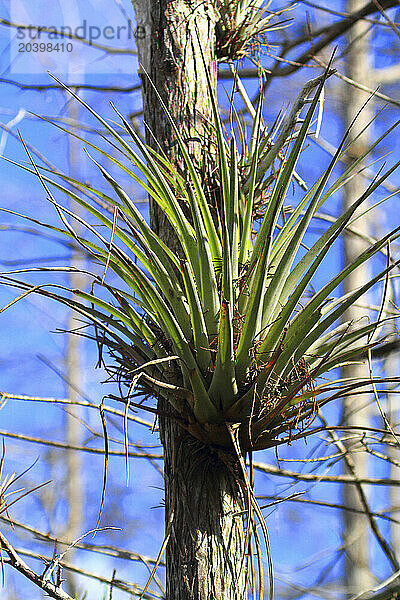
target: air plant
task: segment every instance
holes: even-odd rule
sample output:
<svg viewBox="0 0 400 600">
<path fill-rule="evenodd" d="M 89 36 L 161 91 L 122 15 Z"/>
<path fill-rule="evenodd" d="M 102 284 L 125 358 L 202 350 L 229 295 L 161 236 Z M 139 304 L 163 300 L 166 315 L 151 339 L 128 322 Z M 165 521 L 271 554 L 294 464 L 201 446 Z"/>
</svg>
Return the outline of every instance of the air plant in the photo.
<svg viewBox="0 0 400 600">
<path fill-rule="evenodd" d="M 268 11 L 272 0 L 265 3 L 264 0 L 215 0 L 214 4 L 217 20 L 216 32 L 217 36 L 217 56 L 220 61 L 231 61 L 241 59 L 248 55 L 258 42 L 264 43 L 266 34 L 277 29 L 281 29 L 289 23 L 290 19 L 279 21 L 275 20 L 290 9 L 287 7 L 278 11 Z"/>
<path fill-rule="evenodd" d="M 367 350 L 384 339 L 378 335 L 386 321 L 381 312 L 375 321 L 353 323 L 340 321 L 345 312 L 377 283 L 384 281 L 397 264 L 389 258 L 387 266 L 358 289 L 344 295 L 331 296 L 349 274 L 378 253 L 384 253 L 390 242 L 400 236 L 399 227 L 371 245 L 351 264 L 345 266 L 320 289 L 307 296 L 315 274 L 333 246 L 363 204 L 400 163 L 377 175 L 362 195 L 307 249 L 301 249 L 312 220 L 323 204 L 344 185 L 385 134 L 331 182 L 333 170 L 345 153 L 346 134 L 331 162 L 286 218 L 280 216 L 329 71 L 322 76 L 296 133 L 292 130 L 280 150 L 286 153 L 283 162 L 272 171 L 261 168 L 273 143 L 270 130 L 264 129 L 260 99 L 248 141 L 241 129 L 239 150 L 233 133 L 229 140 L 219 116 L 216 99 L 212 96 L 218 164 L 218 191 L 221 199 L 219 215 L 210 206 L 206 189 L 189 154 L 186 141 L 159 98 L 174 131 L 187 174 L 183 178 L 164 155 L 149 147 L 120 113 L 121 128 L 102 118 L 70 89 L 70 93 L 93 115 L 108 133 L 112 145 L 122 152 L 122 161 L 89 141 L 85 144 L 128 174 L 164 211 L 176 234 L 176 250 L 170 249 L 150 227 L 129 195 L 103 165 L 92 159 L 110 189 L 108 193 L 63 174 L 32 165 L 18 165 L 39 177 L 61 220 L 60 227 L 46 226 L 71 238 L 94 262 L 103 266 L 102 276 L 93 269 L 91 290 L 71 289 L 57 285 L 32 286 L 6 274 L 1 279 L 23 290 L 21 296 L 35 292 L 66 304 L 94 326 L 96 339 L 115 359 L 120 379 L 128 388 L 123 401 L 129 405 L 135 394 L 164 398 L 172 406 L 184 429 L 205 444 L 231 448 L 230 426 L 236 426 L 242 452 L 274 446 L 280 437 L 308 424 L 321 405 L 360 386 L 363 390 L 371 381 L 345 381 L 329 385 L 320 377 L 335 368 L 364 356 Z M 79 213 L 60 205 L 54 194 L 61 192 L 80 207 Z M 103 228 L 94 226 L 81 215 L 84 208 Z M 107 284 L 109 270 L 113 272 L 120 283 Z M 254 221 L 262 212 L 259 227 Z"/>
</svg>

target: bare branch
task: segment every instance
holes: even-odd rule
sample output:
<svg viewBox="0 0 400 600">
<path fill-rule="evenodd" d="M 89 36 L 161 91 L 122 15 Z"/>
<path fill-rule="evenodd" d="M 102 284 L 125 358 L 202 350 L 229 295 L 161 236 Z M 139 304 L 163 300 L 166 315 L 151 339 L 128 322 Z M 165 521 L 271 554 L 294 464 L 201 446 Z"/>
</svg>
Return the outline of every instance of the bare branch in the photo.
<svg viewBox="0 0 400 600">
<path fill-rule="evenodd" d="M 125 93 L 130 93 L 141 89 L 141 84 L 140 83 L 126 87 L 101 85 L 81 84 L 70 84 L 69 87 L 79 90 L 84 90 Z M 55 90 L 66 91 L 60 84 L 26 84 L 16 81 L 3 78 L 0 78 L 0 83 L 3 83 L 15 86 L 23 90 L 45 91 L 57 89 Z"/>
<path fill-rule="evenodd" d="M 8 562 L 11 566 L 22 574 L 37 586 L 47 593 L 51 597 L 57 600 L 73 600 L 61 587 L 35 573 L 20 557 L 2 533 L 0 531 L 0 546 L 3 551 L 5 551 L 8 557 Z"/>
<path fill-rule="evenodd" d="M 388 24 L 399 38 L 400 40 L 400 33 L 397 24 L 393 22 L 387 14 L 382 5 L 378 0 L 373 0 L 378 9 L 386 20 Z"/>
<path fill-rule="evenodd" d="M 104 449 L 98 448 L 94 448 L 83 446 L 77 446 L 61 442 L 19 434 L 2 430 L 0 430 L 0 436 L 6 437 L 53 447 L 64 449 L 90 453 L 104 455 Z M 140 452 L 129 452 L 127 456 L 137 458 L 145 458 L 155 460 L 163 460 L 163 455 L 161 454 L 149 453 L 144 450 Z M 109 450 L 109 455 L 122 456 L 126 456 L 126 451 Z"/>
<path fill-rule="evenodd" d="M 300 498 L 293 495 L 281 499 L 280 497 L 278 500 L 280 502 L 285 501 L 312 505 L 316 506 L 320 506 L 324 508 L 331 508 L 348 512 L 364 515 L 364 510 L 351 507 L 341 504 L 333 503 L 325 501 L 319 500 L 313 500 L 305 497 Z M 380 512 L 374 512 L 370 513 L 375 517 L 397 524 L 400 524 L 400 521 L 394 518 Z M 277 496 L 257 496 L 258 501 L 260 499 L 275 500 Z"/>
<path fill-rule="evenodd" d="M 374 1 L 370 1 L 362 9 L 353 13 L 319 32 L 315 32 L 313 38 L 313 42 L 308 50 L 302 53 L 297 57 L 292 59 L 291 63 L 282 68 L 278 63 L 271 72 L 270 77 L 283 77 L 291 74 L 309 62 L 317 54 L 339 37 L 345 34 L 354 24 L 377 11 L 379 11 Z M 398 0 L 382 0 L 381 5 L 382 9 L 388 9 L 398 5 Z M 289 50 L 306 41 L 304 38 L 299 38 L 284 48 L 283 56 Z M 314 37 L 319 37 L 323 33 L 322 38 L 317 42 Z"/>
<path fill-rule="evenodd" d="M 266 473 L 280 477 L 291 478 L 298 481 L 319 482 L 324 482 L 355 485 L 358 483 L 370 485 L 396 486 L 400 486 L 400 480 L 396 479 L 380 478 L 372 478 L 362 477 L 357 479 L 350 475 L 330 475 L 306 473 L 300 473 L 279 468 L 266 463 L 254 462 L 253 464 L 254 468 L 265 473 Z"/>
<path fill-rule="evenodd" d="M 223 80 L 229 79 L 233 79 L 237 73 L 240 79 L 252 79 L 260 77 L 260 69 L 256 68 L 252 68 L 238 69 L 236 73 L 232 73 L 230 69 L 221 69 L 221 67 L 218 71 L 218 79 Z"/>
<path fill-rule="evenodd" d="M 395 571 L 397 571 L 400 567 L 393 550 L 383 536 L 379 529 L 369 505 L 367 497 L 357 474 L 356 465 L 351 453 L 347 452 L 344 443 L 340 440 L 335 431 L 329 430 L 329 435 L 339 451 L 343 453 L 343 458 L 348 469 L 354 479 L 361 506 L 362 506 L 376 540 Z M 319 417 L 324 425 L 328 426 L 320 411 Z"/>
<path fill-rule="evenodd" d="M 92 40 L 88 40 L 84 38 L 68 32 L 59 31 L 55 31 L 54 28 L 50 28 L 43 26 L 37 26 L 14 23 L 0 17 L 0 24 L 12 28 L 22 30 L 26 29 L 32 31 L 37 30 L 44 33 L 50 33 L 61 37 L 70 39 L 105 52 L 108 54 L 127 55 L 137 55 L 137 50 L 126 48 L 120 48 L 112 47 L 97 43 Z"/>
<path fill-rule="evenodd" d="M 337 10 L 335 10 L 332 8 L 315 3 L 308 0 L 298 0 L 303 4 L 324 12 L 337 16 L 342 17 L 348 17 L 350 13 Z M 377 19 L 371 18 L 364 18 L 363 20 L 368 23 L 374 24 L 378 24 L 382 26 L 390 27 L 390 25 L 385 23 Z M 303 40 L 306 41 L 306 39 Z"/>
<path fill-rule="evenodd" d="M 396 571 L 398 572 L 393 573 L 390 577 L 373 588 L 365 592 L 362 592 L 350 598 L 349 600 L 395 600 L 399 597 L 400 589 L 400 584 L 397 580 L 399 579 L 400 575 L 400 571 Z"/>
<path fill-rule="evenodd" d="M 344 75 L 335 70 L 334 75 L 341 80 L 351 85 L 356 88 L 371 94 L 375 97 L 381 99 L 390 104 L 400 107 L 400 101 L 390 97 L 380 92 L 358 82 L 351 78 Z M 326 66 L 323 61 L 314 56 L 314 60 L 322 67 L 325 68 Z M 373 79 L 378 76 L 379 71 L 375 71 L 371 74 Z"/>
<path fill-rule="evenodd" d="M 40 397 L 23 395 L 19 394 L 3 393 L 0 390 L 0 408 L 8 399 L 12 399 L 33 402 L 39 402 L 66 405 L 72 405 L 82 406 L 99 410 L 99 406 L 97 404 L 84 400 L 77 400 L 72 403 L 69 399 L 61 399 L 50 397 Z M 128 420 L 144 425 L 152 430 L 157 431 L 157 430 L 152 423 L 135 416 L 128 415 Z M 111 414 L 124 418 L 125 415 L 123 411 L 104 406 L 104 411 Z"/>
<path fill-rule="evenodd" d="M 125 560 L 140 562 L 153 565 L 157 561 L 153 558 L 124 549 L 106 545 L 95 545 L 81 541 L 74 544 L 74 547 L 81 550 L 93 552 Z M 0 520 L 10 525 L 10 526 L 19 528 L 33 535 L 41 541 L 55 543 L 64 545 L 71 545 L 70 541 L 56 537 L 25 524 L 3 516 L 0 516 Z M 161 561 L 160 566 L 164 566 L 166 564 Z"/>
<path fill-rule="evenodd" d="M 91 579 L 93 579 L 109 585 L 119 589 L 130 594 L 139 596 L 142 592 L 142 588 L 137 584 L 113 578 L 109 578 L 99 574 L 97 574 L 87 570 L 63 561 L 59 565 L 65 569 Z M 44 557 L 32 551 L 24 549 L 18 549 L 18 554 L 23 555 L 38 560 L 44 561 L 50 564 L 54 558 Z M 151 595 L 145 595 L 146 600 L 151 600 L 158 597 L 153 591 Z M 67 596 L 61 600 L 69 600 L 71 596 Z"/>
</svg>

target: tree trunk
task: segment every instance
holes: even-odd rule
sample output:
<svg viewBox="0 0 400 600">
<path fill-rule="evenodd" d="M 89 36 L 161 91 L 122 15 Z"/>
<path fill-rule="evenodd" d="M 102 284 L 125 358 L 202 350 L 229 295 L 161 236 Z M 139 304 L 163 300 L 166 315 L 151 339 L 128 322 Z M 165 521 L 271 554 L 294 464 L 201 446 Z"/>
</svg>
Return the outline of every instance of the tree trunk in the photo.
<svg viewBox="0 0 400 600">
<path fill-rule="evenodd" d="M 71 403 L 65 415 L 65 438 L 68 445 L 79 446 L 83 443 L 82 423 L 82 408 L 74 404 L 79 400 L 79 390 L 82 386 L 82 358 L 83 346 L 81 338 L 76 334 L 69 334 L 66 339 L 65 366 L 68 399 Z M 59 535 L 70 543 L 76 540 L 82 535 L 84 527 L 83 516 L 85 511 L 84 498 L 82 455 L 78 452 L 73 450 L 67 450 L 66 460 L 65 483 L 67 510 L 67 517 Z M 70 135 L 68 158 L 70 170 L 70 176 L 79 179 L 78 167 L 80 146 L 78 141 Z M 77 575 L 68 570 L 65 575 L 68 593 L 73 597 L 78 596 Z M 85 289 L 85 284 L 82 274 L 72 272 L 69 276 L 70 289 Z M 67 100 L 67 114 L 72 121 L 79 122 L 79 104 Z M 84 261 L 79 251 L 72 250 L 69 264 L 84 269 Z M 68 317 L 67 331 L 73 331 L 81 326 L 81 322 L 77 318 L 77 314 L 71 311 Z M 79 224 L 74 222 L 74 229 L 78 235 L 82 233 Z M 73 557 L 74 549 L 69 550 L 69 559 Z M 75 213 L 79 214 L 79 208 L 75 207 Z"/>
<path fill-rule="evenodd" d="M 166 600 L 244 600 L 246 596 L 246 570 L 242 488 L 234 458 L 227 453 L 222 455 L 185 434 L 174 419 L 170 407 L 160 402 L 161 411 L 170 415 L 160 418 L 160 430 L 165 456 L 165 514 L 167 535 L 170 534 L 166 552 Z M 147 140 L 157 150 L 161 149 L 184 176 L 185 171 L 176 141 L 167 117 L 144 71 L 148 74 L 189 145 L 192 158 L 203 180 L 207 179 L 215 166 L 215 154 L 210 126 L 212 118 L 210 96 L 205 73 L 207 68 L 213 88 L 216 92 L 215 19 L 211 3 L 199 3 L 194 7 L 186 0 L 134 0 L 138 29 L 137 35 L 144 101 L 144 116 L 147 127 Z M 151 204 L 151 225 L 168 245 L 179 252 L 174 234 L 163 213 Z"/>
<path fill-rule="evenodd" d="M 217 73 L 215 55 L 215 17 L 211 3 L 200 3 L 194 8 L 185 0 L 168 1 L 164 0 L 134 0 L 138 25 L 137 34 L 137 41 L 139 53 L 139 72 L 142 82 L 144 117 L 147 141 L 158 151 L 162 150 L 181 172 L 185 173 L 176 139 L 167 116 L 154 90 L 153 84 L 179 128 L 181 134 L 188 141 L 191 155 L 204 181 L 210 173 L 215 165 L 212 159 L 215 155 L 210 125 L 212 118 L 210 95 L 205 72 L 207 68 L 213 89 L 216 93 Z M 176 248 L 176 239 L 164 214 L 151 202 L 151 221 L 153 229 L 158 232 L 169 245 Z"/>
<path fill-rule="evenodd" d="M 160 423 L 165 454 L 165 480 L 166 530 L 173 511 L 171 534 L 167 548 L 166 600 L 246 600 L 244 531 L 242 516 L 243 506 L 240 484 L 229 466 L 222 461 L 220 455 L 180 431 L 171 419 L 162 419 Z M 226 462 L 235 463 L 228 454 Z"/>
<path fill-rule="evenodd" d="M 373 582 L 369 564 L 369 527 L 367 517 L 350 511 L 344 511 L 344 540 L 346 548 L 345 573 L 346 592 L 352 594 L 368 589 Z M 371 87 L 369 57 L 369 24 L 361 21 L 350 29 L 347 40 L 349 45 L 346 61 L 346 75 L 358 83 L 368 83 Z M 366 395 L 356 395 L 346 398 L 344 405 L 344 420 L 346 425 L 369 426 L 369 406 L 370 398 Z M 353 86 L 346 86 L 344 99 L 345 126 L 349 125 L 357 112 L 371 95 Z M 345 186 L 343 212 L 365 191 L 364 178 L 360 175 L 355 177 Z M 345 264 L 353 262 L 365 248 L 366 244 L 358 238 L 345 236 L 344 243 Z M 365 283 L 370 277 L 368 266 L 362 265 L 344 281 L 344 292 L 346 293 Z M 348 485 L 343 487 L 344 504 L 351 509 L 364 510 L 357 487 Z M 354 452 L 350 458 L 358 477 L 368 476 L 367 454 L 363 452 Z M 370 102 L 359 116 L 350 134 L 350 140 L 354 140 L 356 136 L 370 121 L 373 115 Z M 352 365 L 342 369 L 342 377 L 361 378 L 368 377 L 368 365 Z M 351 147 L 351 155 L 354 159 L 362 154 L 369 143 L 369 130 Z M 355 322 L 366 317 L 367 311 L 363 308 L 353 307 L 344 314 L 344 321 L 349 320 Z M 367 236 L 369 232 L 368 217 L 362 217 L 356 223 L 356 228 Z M 347 0 L 347 12 L 359 10 L 364 4 L 364 0 Z M 349 444 L 354 445 L 354 441 Z"/>
</svg>

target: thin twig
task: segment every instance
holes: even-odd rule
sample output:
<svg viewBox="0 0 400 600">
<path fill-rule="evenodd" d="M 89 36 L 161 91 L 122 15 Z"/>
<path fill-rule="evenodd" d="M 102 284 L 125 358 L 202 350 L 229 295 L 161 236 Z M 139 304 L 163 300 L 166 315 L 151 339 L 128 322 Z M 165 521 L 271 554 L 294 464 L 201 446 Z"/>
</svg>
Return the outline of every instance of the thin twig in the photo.
<svg viewBox="0 0 400 600">
<path fill-rule="evenodd" d="M 43 438 L 39 438 L 22 434 L 0 430 L 0 436 L 16 439 L 32 443 L 63 449 L 89 453 L 93 454 L 104 455 L 105 452 L 103 448 L 93 448 L 82 446 L 78 446 L 50 440 Z M 163 460 L 163 454 L 149 453 L 144 450 L 140 452 L 129 452 L 127 456 L 137 458 L 145 458 L 155 460 Z M 125 457 L 126 451 L 109 450 L 107 454 L 111 455 Z"/>
<path fill-rule="evenodd" d="M 139 83 L 134 85 L 125 87 L 112 85 L 75 84 L 70 84 L 70 87 L 79 90 L 89 90 L 99 92 L 131 93 L 135 91 L 139 91 L 141 88 L 141 84 Z M 2 83 L 15 86 L 22 90 L 42 91 L 55 90 L 59 90 L 63 91 L 64 89 L 60 84 L 26 84 L 18 81 L 2 78 L 0 78 L 0 83 Z"/>
<path fill-rule="evenodd" d="M 54 28 L 41 26 L 37 26 L 15 23 L 2 18 L 0 18 L 0 25 L 2 25 L 20 30 L 24 30 L 27 29 L 31 31 L 37 30 L 41 33 L 48 33 L 55 34 L 58 36 L 76 41 L 80 43 L 103 51 L 109 54 L 115 54 L 119 55 L 124 54 L 133 55 L 137 55 L 137 50 L 130 48 L 120 48 L 103 45 L 95 42 L 95 41 L 86 39 L 82 37 L 68 32 L 58 31 L 54 31 Z"/>
<path fill-rule="evenodd" d="M 0 548 L 5 551 L 8 557 L 8 562 L 12 567 L 18 571 L 53 598 L 57 600 L 73 600 L 61 587 L 48 580 L 46 580 L 36 573 L 22 560 L 13 547 L 7 540 L 4 535 L 0 532 Z"/>
<path fill-rule="evenodd" d="M 343 453 L 343 458 L 347 467 L 354 479 L 360 502 L 364 509 L 364 513 L 368 520 L 372 531 L 378 543 L 395 571 L 399 570 L 400 566 L 392 549 L 382 535 L 377 525 L 374 517 L 368 503 L 367 497 L 357 474 L 356 467 L 351 455 L 346 452 L 346 447 L 333 430 L 328 432 L 336 447 Z M 319 417 L 324 425 L 328 426 L 321 412 L 319 412 Z"/>
<path fill-rule="evenodd" d="M 50 397 L 42 397 L 30 396 L 19 394 L 4 393 L 0 392 L 0 407 L 9 399 L 19 400 L 33 402 L 41 402 L 55 404 L 64 404 L 68 405 L 72 404 L 78 406 L 82 406 L 95 409 L 98 411 L 99 407 L 97 404 L 82 400 L 73 401 L 66 399 L 62 399 Z M 128 420 L 134 421 L 147 427 L 153 430 L 153 423 L 147 421 L 131 415 L 128 415 Z M 104 407 L 105 412 L 118 416 L 124 417 L 124 412 L 119 410 L 108 407 Z"/>
<path fill-rule="evenodd" d="M 359 21 L 378 10 L 375 4 L 372 0 L 359 10 L 352 13 L 346 17 L 325 28 L 319 33 L 318 38 L 323 30 L 324 35 L 319 41 L 313 40 L 311 47 L 294 59 L 291 64 L 285 67 L 281 67 L 277 64 L 270 74 L 270 79 L 277 77 L 284 77 L 296 71 L 301 67 L 307 64 L 318 53 L 339 37 L 343 35 Z M 382 0 L 381 6 L 384 10 L 398 5 L 398 0 Z M 284 48 L 285 52 L 294 47 L 301 44 L 306 40 L 300 38 Z"/>
<path fill-rule="evenodd" d="M 351 475 L 331 475 L 321 474 L 303 473 L 282 469 L 266 463 L 254 462 L 253 467 L 259 471 L 280 477 L 290 478 L 298 481 L 317 482 L 321 482 L 356 485 L 358 483 L 369 485 L 400 486 L 400 480 L 396 479 L 365 477 L 355 478 Z"/>
</svg>

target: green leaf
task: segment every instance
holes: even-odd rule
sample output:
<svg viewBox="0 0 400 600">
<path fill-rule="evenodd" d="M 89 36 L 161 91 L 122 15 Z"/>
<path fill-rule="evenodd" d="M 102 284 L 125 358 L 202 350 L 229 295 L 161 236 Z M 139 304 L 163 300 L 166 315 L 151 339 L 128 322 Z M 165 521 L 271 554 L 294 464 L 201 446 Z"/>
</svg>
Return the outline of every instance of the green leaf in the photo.
<svg viewBox="0 0 400 600">
<path fill-rule="evenodd" d="M 152 86 L 159 101 L 172 127 L 189 173 L 196 195 L 200 210 L 203 218 L 212 257 L 214 262 L 221 260 L 221 244 L 215 228 L 204 190 L 194 164 L 190 157 L 186 144 L 183 139 L 175 122 L 149 76 L 147 75 L 149 81 Z"/>
<path fill-rule="evenodd" d="M 301 152 L 302 146 L 307 134 L 313 115 L 326 80 L 329 74 L 329 69 L 327 69 L 320 83 L 308 110 L 289 155 L 286 163 L 282 168 L 278 179 L 275 185 L 259 230 L 251 259 L 259 255 L 260 248 L 268 238 L 272 238 L 272 233 L 275 227 L 278 214 L 281 209 L 295 168 Z"/>
<path fill-rule="evenodd" d="M 263 311 L 263 298 L 268 272 L 267 268 L 269 253 L 269 243 L 266 248 L 261 248 L 260 256 L 258 259 L 255 274 L 250 284 L 248 300 L 245 318 L 241 328 L 239 342 L 236 354 L 236 375 L 239 382 L 245 380 L 248 369 L 253 358 L 251 355 L 251 350 L 255 345 L 256 338 L 261 334 L 261 327 Z"/>
<path fill-rule="evenodd" d="M 239 262 L 241 265 L 245 264 L 249 260 L 252 248 L 252 238 L 251 240 L 253 221 L 253 209 L 255 196 L 256 174 L 257 167 L 260 135 L 261 112 L 262 104 L 262 95 L 260 95 L 260 99 L 257 107 L 257 111 L 253 126 L 255 129 L 255 145 L 252 157 L 249 181 L 249 190 L 245 198 L 245 209 L 242 229 L 240 239 L 240 247 Z"/>
<path fill-rule="evenodd" d="M 182 261 L 181 268 L 190 310 L 190 314 L 193 332 L 193 336 L 196 355 L 196 360 L 201 370 L 206 373 L 211 367 L 211 354 L 209 348 L 208 332 L 202 310 L 201 304 L 191 271 L 186 261 Z"/>
<path fill-rule="evenodd" d="M 318 320 L 320 312 L 315 309 L 308 320 L 305 313 L 316 298 L 315 296 L 305 308 L 303 318 L 296 319 L 296 331 L 300 333 L 288 341 L 288 345 L 278 360 L 274 372 L 279 377 L 285 377 L 321 334 L 325 333 L 328 329 L 338 318 L 342 316 L 349 306 L 353 305 L 354 303 L 387 273 L 399 263 L 397 262 L 387 268 L 351 294 L 341 304 L 316 326 L 314 326 Z M 338 285 L 344 278 L 343 273 L 347 271 L 347 273 L 351 272 L 355 268 L 353 263 L 338 276 L 334 281 Z M 323 295 L 325 295 L 327 289 L 334 285 L 334 282 L 325 286 Z M 399 237 L 400 233 L 392 233 L 393 239 Z M 359 258 L 356 263 L 361 264 L 366 261 Z M 362 254 L 366 255 L 368 251 Z"/>
<path fill-rule="evenodd" d="M 397 168 L 397 164 L 381 177 L 377 178 L 362 195 L 345 213 L 340 216 L 306 253 L 291 272 L 287 269 L 281 274 L 280 286 L 273 285 L 279 273 L 279 268 L 274 275 L 268 293 L 272 287 L 277 295 L 269 305 L 264 304 L 264 313 L 271 315 L 270 320 L 273 324 L 269 330 L 263 343 L 259 349 L 260 356 L 264 352 L 274 350 L 297 304 L 320 264 L 335 241 L 345 228 L 357 209 L 382 182 Z M 294 258 L 293 252 L 291 256 L 290 245 L 286 251 L 290 261 Z M 305 276 L 299 281 L 304 272 L 311 263 L 314 263 Z M 279 315 L 274 310 L 276 306 L 283 307 Z M 280 291 L 279 301 L 275 300 Z M 296 246 L 296 252 L 299 244 L 298 240 Z M 266 318 L 262 323 L 266 325 Z"/>
<path fill-rule="evenodd" d="M 231 141 L 230 166 L 230 191 L 228 207 L 228 212 L 225 216 L 227 225 L 227 229 L 229 240 L 229 249 L 231 256 L 232 279 L 236 281 L 238 277 L 239 234 L 239 225 L 238 221 L 239 217 L 239 183 L 237 150 L 234 138 L 232 138 Z"/>
<path fill-rule="evenodd" d="M 223 299 L 221 304 L 219 333 L 217 355 L 215 368 L 211 384 L 209 390 L 209 395 L 212 400 L 214 405 L 218 407 L 221 412 L 228 410 L 233 403 L 237 392 L 237 386 L 235 374 L 235 365 L 233 345 L 232 312 L 229 302 Z"/>
</svg>

